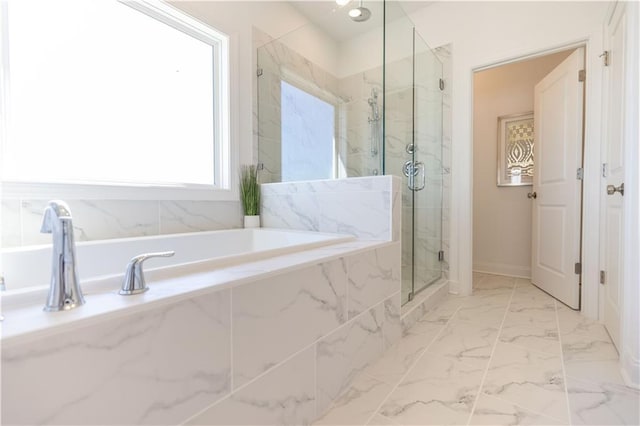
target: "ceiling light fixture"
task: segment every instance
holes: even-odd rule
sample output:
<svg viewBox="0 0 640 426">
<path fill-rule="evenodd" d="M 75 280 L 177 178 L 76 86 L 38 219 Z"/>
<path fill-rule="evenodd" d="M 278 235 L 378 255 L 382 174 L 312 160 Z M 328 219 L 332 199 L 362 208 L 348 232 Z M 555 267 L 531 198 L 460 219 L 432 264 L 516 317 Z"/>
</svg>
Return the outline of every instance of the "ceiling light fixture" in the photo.
<svg viewBox="0 0 640 426">
<path fill-rule="evenodd" d="M 346 5 L 352 0 L 335 0 L 336 4 L 341 7 Z"/>
<path fill-rule="evenodd" d="M 371 15 L 370 9 L 363 7 L 363 2 L 364 1 L 360 0 L 358 8 L 351 9 L 348 13 L 352 20 L 356 22 L 361 22 L 365 21 L 369 19 Z"/>
</svg>

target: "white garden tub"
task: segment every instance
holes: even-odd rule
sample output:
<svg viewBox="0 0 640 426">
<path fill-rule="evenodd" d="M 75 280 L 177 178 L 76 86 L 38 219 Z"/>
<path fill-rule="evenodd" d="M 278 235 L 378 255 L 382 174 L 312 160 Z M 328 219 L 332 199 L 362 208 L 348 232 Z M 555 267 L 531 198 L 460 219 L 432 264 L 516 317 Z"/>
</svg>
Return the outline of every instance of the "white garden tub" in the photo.
<svg viewBox="0 0 640 426">
<path fill-rule="evenodd" d="M 77 269 L 83 291 L 92 290 L 86 285 L 104 276 L 123 275 L 127 264 L 132 257 L 145 253 L 168 251 L 175 251 L 175 256 L 168 258 L 150 259 L 146 261 L 144 269 L 151 274 L 154 269 L 165 269 L 178 265 L 190 265 L 197 269 L 211 269 L 239 264 L 352 240 L 353 236 L 302 231 L 258 228 L 260 229 L 240 229 L 165 235 L 157 236 L 82 242 L 76 243 Z M 11 293 L 15 290 L 23 290 L 48 287 L 51 268 L 51 244 L 21 248 L 6 249 L 2 251 L 3 274 L 7 290 Z"/>
<path fill-rule="evenodd" d="M 7 290 L 1 294 L 4 319 L 0 328 L 2 344 L 33 338 L 63 327 L 74 327 L 99 317 L 119 315 L 159 303 L 165 303 L 231 287 L 275 274 L 339 253 L 351 251 L 369 242 L 358 242 L 353 236 L 302 231 L 260 228 L 216 231 L 121 239 L 76 243 L 77 265 L 81 289 L 87 303 L 71 311 L 42 312 L 49 285 L 51 266 L 51 245 L 6 249 L 1 252 L 3 269 Z M 150 290 L 139 295 L 123 296 L 118 294 L 127 264 L 131 258 L 139 254 L 175 250 L 174 257 L 149 259 L 144 263 L 145 277 Z"/>
</svg>

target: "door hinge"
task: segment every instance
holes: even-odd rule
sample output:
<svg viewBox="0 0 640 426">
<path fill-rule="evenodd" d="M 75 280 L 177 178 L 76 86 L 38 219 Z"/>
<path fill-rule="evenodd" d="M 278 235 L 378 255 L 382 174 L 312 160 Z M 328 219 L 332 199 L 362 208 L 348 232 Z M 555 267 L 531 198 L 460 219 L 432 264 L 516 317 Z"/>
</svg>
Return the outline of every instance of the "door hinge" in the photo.
<svg viewBox="0 0 640 426">
<path fill-rule="evenodd" d="M 442 262 L 443 260 L 444 262 L 444 250 L 443 252 L 442 250 L 438 252 L 438 261 Z"/>
<path fill-rule="evenodd" d="M 602 166 L 602 177 L 605 178 L 607 177 L 608 171 L 607 173 L 608 169 L 607 163 L 603 163 Z"/>
<path fill-rule="evenodd" d="M 578 81 L 580 82 L 584 82 L 586 79 L 586 71 L 584 70 L 580 70 L 578 73 Z"/>
<path fill-rule="evenodd" d="M 601 270 L 600 273 L 600 284 L 603 284 L 603 286 L 606 282 L 606 275 L 604 270 Z"/>
<path fill-rule="evenodd" d="M 575 263 L 574 268 L 574 270 L 575 274 L 580 275 L 582 272 L 581 263 Z"/>
<path fill-rule="evenodd" d="M 263 70 L 262 68 L 258 68 L 256 72 L 257 77 L 259 77 L 263 75 Z"/>
<path fill-rule="evenodd" d="M 257 162 L 256 170 L 260 171 L 263 170 L 264 170 L 264 163 L 260 163 L 262 162 L 258 163 Z"/>
<path fill-rule="evenodd" d="M 603 65 L 605 66 L 609 66 L 610 64 L 610 51 L 603 51 L 605 52 L 598 56 L 603 58 Z"/>
<path fill-rule="evenodd" d="M 439 80 L 439 88 L 442 92 L 445 88 L 445 83 L 443 79 L 441 77 Z"/>
<path fill-rule="evenodd" d="M 584 171 L 582 167 L 581 167 L 577 169 L 576 178 L 578 180 L 583 180 L 584 176 Z"/>
</svg>

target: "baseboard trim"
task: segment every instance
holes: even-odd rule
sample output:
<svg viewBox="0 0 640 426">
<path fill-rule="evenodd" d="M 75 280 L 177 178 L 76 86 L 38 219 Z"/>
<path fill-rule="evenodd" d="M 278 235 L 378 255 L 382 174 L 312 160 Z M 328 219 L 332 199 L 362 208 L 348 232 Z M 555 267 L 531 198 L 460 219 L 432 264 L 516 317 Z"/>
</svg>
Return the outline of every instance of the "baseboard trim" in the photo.
<svg viewBox="0 0 640 426">
<path fill-rule="evenodd" d="M 640 389 L 640 361 L 634 357 L 626 350 L 621 357 L 620 367 L 620 371 L 624 381 L 627 386 L 637 389 Z"/>
<path fill-rule="evenodd" d="M 525 267 L 494 263 L 484 263 L 478 262 L 473 264 L 473 271 L 475 272 L 521 278 L 530 279 L 531 277 L 531 271 L 530 267 Z"/>
</svg>

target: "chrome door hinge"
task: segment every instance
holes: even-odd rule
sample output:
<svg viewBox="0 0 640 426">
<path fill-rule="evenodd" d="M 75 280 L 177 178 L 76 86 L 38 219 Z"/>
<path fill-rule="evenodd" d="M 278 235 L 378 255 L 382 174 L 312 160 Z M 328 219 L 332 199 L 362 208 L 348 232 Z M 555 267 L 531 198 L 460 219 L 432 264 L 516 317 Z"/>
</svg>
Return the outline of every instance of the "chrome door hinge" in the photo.
<svg viewBox="0 0 640 426">
<path fill-rule="evenodd" d="M 574 273 L 578 275 L 580 275 L 582 272 L 581 263 L 575 263 L 574 268 Z"/>
<path fill-rule="evenodd" d="M 445 83 L 443 79 L 441 77 L 439 80 L 439 88 L 442 92 L 445 88 Z"/>
<path fill-rule="evenodd" d="M 608 172 L 608 168 L 607 163 L 603 163 L 602 166 L 602 177 L 605 178 L 607 177 Z"/>
<path fill-rule="evenodd" d="M 602 57 L 603 59 L 603 65 L 605 66 L 609 66 L 610 64 L 610 53 L 609 51 L 605 51 L 598 57 Z"/>
<path fill-rule="evenodd" d="M 264 170 L 264 163 L 257 163 L 256 171 L 257 170 L 259 171 Z"/>
<path fill-rule="evenodd" d="M 578 75 L 578 81 L 580 82 L 584 82 L 586 79 L 586 71 L 584 70 L 579 70 Z"/>
<path fill-rule="evenodd" d="M 603 286 L 606 282 L 606 275 L 604 270 L 601 270 L 600 273 L 600 284 L 603 284 Z"/>
<path fill-rule="evenodd" d="M 259 77 L 263 75 L 263 70 L 262 68 L 258 68 L 256 72 L 257 77 Z"/>
<path fill-rule="evenodd" d="M 438 261 L 442 262 L 443 260 L 444 262 L 444 250 L 443 252 L 442 250 L 438 252 Z"/>
<path fill-rule="evenodd" d="M 583 180 L 584 178 L 584 171 L 582 167 L 581 167 L 577 169 L 576 178 L 578 180 Z"/>
</svg>

